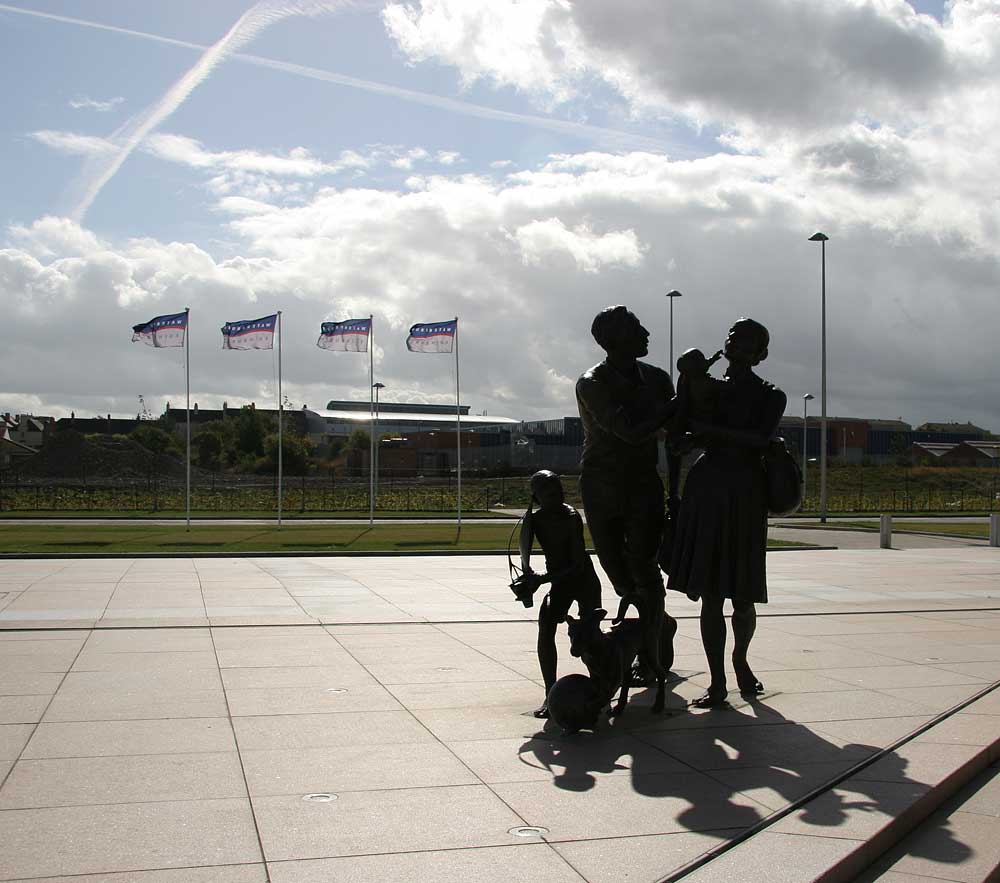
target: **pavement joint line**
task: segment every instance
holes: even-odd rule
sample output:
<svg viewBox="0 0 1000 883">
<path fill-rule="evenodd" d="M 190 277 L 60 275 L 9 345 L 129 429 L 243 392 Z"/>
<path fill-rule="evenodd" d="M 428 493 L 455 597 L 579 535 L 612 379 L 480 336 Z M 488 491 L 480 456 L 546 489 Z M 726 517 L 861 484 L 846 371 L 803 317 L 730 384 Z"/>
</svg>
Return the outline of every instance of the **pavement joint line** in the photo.
<svg viewBox="0 0 1000 883">
<path fill-rule="evenodd" d="M 876 534 L 880 532 L 880 527 L 836 525 L 823 526 L 808 524 L 777 524 L 772 526 L 787 529 L 840 532 L 856 532 Z M 905 527 L 894 527 L 891 532 L 919 536 L 924 536 L 942 539 L 952 539 L 975 540 L 987 543 L 989 538 L 981 535 L 946 533 L 938 533 L 931 531 L 923 531 L 915 530 Z"/>
<path fill-rule="evenodd" d="M 139 804 L 168 804 L 198 802 L 243 800 L 243 797 L 171 797 L 170 798 L 119 800 L 82 803 L 48 804 L 36 806 L 13 806 L 0 808 L 0 813 L 17 812 L 36 810 L 117 806 L 129 806 Z M 339 788 L 335 793 L 341 795 L 350 794 L 389 793 L 400 791 L 417 791 L 444 788 L 481 788 L 484 782 L 445 785 L 417 785 L 401 787 L 368 788 Z M 298 791 L 259 793 L 247 798 L 252 802 L 253 798 L 292 797 L 301 797 L 302 793 Z M 28 758 L 28 762 L 39 760 L 60 760 L 77 758 Z M 113 755 L 111 756 L 99 756 L 98 760 L 110 757 L 132 757 L 136 755 Z M 154 756 L 189 756 L 191 752 L 181 755 L 151 755 Z M 247 862 L 251 865 L 268 861 L 263 857 L 260 862 Z M 252 751 L 266 751 L 271 749 L 248 749 Z M 90 760 L 95 758 L 85 757 L 80 759 Z M 224 753 L 238 754 L 238 751 Z M 334 793 L 328 791 L 316 793 Z M 535 827 L 530 824 L 525 827 Z"/>
<path fill-rule="evenodd" d="M 422 626 L 443 626 L 481 624 L 536 624 L 536 619 L 510 619 L 422 620 L 385 620 L 366 622 L 356 622 L 322 621 L 290 623 L 215 623 L 147 625 L 102 625 L 98 622 L 92 625 L 63 625 L 20 627 L 10 627 L 0 624 L 0 638 L 5 633 L 65 631 L 124 631 L 186 629 L 299 628 L 331 627 L 344 628 L 364 628 L 405 625 Z M 757 619 L 769 619 L 803 617 L 895 615 L 949 613 L 1000 612 L 1000 606 L 994 607 L 959 607 L 850 611 L 828 611 L 773 613 L 757 613 Z M 678 620 L 699 620 L 699 614 L 673 616 Z"/>
<path fill-rule="evenodd" d="M 393 693 L 391 687 L 400 685 L 389 685 L 382 683 L 356 655 L 350 648 L 341 643 L 337 637 L 327 632 L 331 638 L 389 694 L 413 720 L 418 725 L 424 730 L 475 779 L 478 785 L 474 784 L 464 787 L 483 787 L 501 803 L 525 826 L 531 826 L 532 822 L 526 819 L 488 783 L 436 733 Z M 550 851 L 583 880 L 587 880 L 564 856 L 543 838 L 539 841 L 546 843 Z M 456 640 L 454 636 L 447 636 Z"/>
<path fill-rule="evenodd" d="M 515 680 L 519 680 L 525 676 L 508 665 L 489 656 L 466 641 L 459 637 L 451 634 L 441 628 L 439 624 L 432 626 L 443 635 L 457 642 L 461 645 L 474 652 L 478 655 L 491 662 L 499 665 L 516 676 Z M 530 677 L 529 680 L 534 680 Z"/>
<path fill-rule="evenodd" d="M 488 849 L 521 849 L 533 847 L 539 847 L 545 844 L 551 845 L 545 840 L 541 838 L 501 844 L 477 844 L 465 846 L 440 846 L 423 849 L 419 848 L 412 849 L 369 852 L 353 852 L 327 856 L 315 856 L 303 858 L 269 859 L 267 864 L 273 864 L 318 862 L 339 859 L 362 858 L 387 856 L 449 852 L 454 853 Z M 581 842 L 578 840 L 554 841 L 558 843 L 573 842 Z M 648 835 L 627 835 L 631 836 L 650 836 Z M 618 839 L 616 838 L 597 838 L 601 839 Z M 574 872 L 580 874 L 574 867 Z"/>
<path fill-rule="evenodd" d="M 236 753 L 235 749 L 228 751 L 223 751 L 200 749 L 196 750 L 161 752 L 120 753 L 101 755 L 58 755 L 22 758 L 21 762 L 27 763 L 41 761 L 68 760 L 96 760 L 111 759 L 121 757 L 162 757 L 185 756 L 205 754 L 231 754 Z M 109 721 L 70 721 L 48 722 L 49 723 L 102 723 L 109 722 L 130 723 L 144 719 L 116 719 Z M 225 718 L 190 718 L 184 720 L 225 720 Z M 150 801 L 126 801 L 130 802 L 152 802 Z M 233 798 L 213 798 L 217 799 L 235 799 Z"/>
<path fill-rule="evenodd" d="M 129 868 L 107 872 L 111 874 L 138 874 L 154 873 L 160 871 L 175 871 L 223 868 L 236 868 L 260 866 L 265 868 L 265 862 L 231 862 L 203 865 L 190 865 L 178 867 L 174 865 L 152 868 Z M 61 875 L 58 879 L 66 880 L 83 879 L 94 876 L 88 873 Z M 33 880 L 39 880 L 44 881 L 53 879 L 49 877 L 30 877 L 28 878 L 20 878 L 14 883 L 28 883 Z"/>
<path fill-rule="evenodd" d="M 900 738 L 803 795 L 749 828 L 736 838 L 711 849 L 697 858 L 660 879 L 659 883 L 675 883 L 774 825 L 816 798 L 828 792 L 865 769 L 881 760 L 971 705 L 1000 688 L 1000 679 L 929 720 L 910 733 Z M 853 838 L 835 838 L 851 840 Z M 928 793 L 934 792 L 932 787 Z"/>
<path fill-rule="evenodd" d="M 119 590 L 123 581 L 135 566 L 135 562 L 132 562 L 122 573 L 115 582 L 114 587 L 105 604 L 104 609 L 99 619 L 104 617 L 107 613 L 112 600 Z"/>
<path fill-rule="evenodd" d="M 24 752 L 34 737 L 37 731 L 60 689 L 89 641 L 91 636 L 89 634 L 86 639 L 82 641 L 68 669 L 63 672 L 55 691 L 50 695 L 49 700 L 39 715 L 38 720 L 33 723 L 31 731 L 11 765 L 6 774 L 0 778 L 0 790 L 4 786 L 23 756 Z"/>
<path fill-rule="evenodd" d="M 389 557 L 397 558 L 424 557 L 505 556 L 509 553 L 501 549 L 374 550 L 350 550 L 326 551 L 311 549 L 307 550 L 257 551 L 198 551 L 194 550 L 170 552 L 115 552 L 111 551 L 93 552 L 0 552 L 0 561 L 17 560 L 81 560 L 104 559 L 110 560 L 135 559 L 169 559 L 262 558 L 344 558 Z M 839 547 L 830 545 L 801 544 L 803 545 L 771 547 L 767 549 L 767 553 L 784 552 L 838 551 Z M 588 549 L 588 554 L 595 555 L 594 549 Z"/>
<path fill-rule="evenodd" d="M 226 707 L 226 714 L 232 734 L 247 800 L 253 821 L 261 862 L 264 866 L 266 880 L 270 883 L 271 875 L 266 863 L 266 855 L 255 805 L 250 792 L 249 783 L 245 766 L 233 720 L 229 698 L 222 675 L 222 668 L 219 660 L 217 647 L 214 635 L 210 630 L 209 635 L 212 642 L 212 647 L 216 662 L 216 668 L 222 687 L 222 692 Z M 200 573 L 199 575 L 199 585 L 201 585 Z"/>
</svg>

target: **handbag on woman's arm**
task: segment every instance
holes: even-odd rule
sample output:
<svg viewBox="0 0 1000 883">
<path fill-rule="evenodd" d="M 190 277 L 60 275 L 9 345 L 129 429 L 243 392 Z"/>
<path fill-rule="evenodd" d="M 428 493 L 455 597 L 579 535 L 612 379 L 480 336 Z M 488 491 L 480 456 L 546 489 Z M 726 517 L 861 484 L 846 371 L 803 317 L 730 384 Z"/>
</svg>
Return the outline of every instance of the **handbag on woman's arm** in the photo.
<svg viewBox="0 0 1000 883">
<path fill-rule="evenodd" d="M 765 470 L 768 510 L 770 515 L 785 516 L 793 514 L 801 506 L 803 489 L 801 471 L 797 461 L 788 450 L 784 438 L 776 437 L 771 440 L 763 455 L 763 461 Z"/>
</svg>

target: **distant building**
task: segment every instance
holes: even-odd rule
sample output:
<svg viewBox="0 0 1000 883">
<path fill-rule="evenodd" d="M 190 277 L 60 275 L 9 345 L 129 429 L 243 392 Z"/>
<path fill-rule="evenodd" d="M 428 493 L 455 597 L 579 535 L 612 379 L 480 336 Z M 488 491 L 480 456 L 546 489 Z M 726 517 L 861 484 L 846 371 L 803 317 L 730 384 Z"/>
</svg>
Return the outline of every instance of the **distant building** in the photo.
<svg viewBox="0 0 1000 883">
<path fill-rule="evenodd" d="M 985 440 L 992 438 L 990 431 L 977 426 L 970 422 L 962 423 L 953 422 L 945 423 L 929 422 L 916 427 L 918 432 L 942 433 L 959 436 L 964 439 Z"/>
<path fill-rule="evenodd" d="M 5 469 L 35 454 L 41 445 L 44 427 L 44 420 L 52 418 L 34 418 L 29 415 L 21 415 L 15 419 L 8 413 L 0 415 L 0 469 Z M 29 440 L 35 444 L 26 443 L 25 439 Z"/>
<path fill-rule="evenodd" d="M 831 463 L 861 463 L 867 461 L 887 461 L 906 454 L 911 444 L 912 426 L 903 420 L 880 419 L 828 416 L 827 421 L 827 455 Z M 786 414 L 780 422 L 778 432 L 801 459 L 802 449 L 803 418 Z M 807 457 L 819 458 L 821 449 L 821 417 L 810 414 L 806 425 L 807 441 Z"/>
<path fill-rule="evenodd" d="M 975 441 L 989 438 L 989 432 L 971 424 L 926 423 L 916 429 L 902 420 L 851 418 L 832 416 L 827 418 L 827 450 L 830 463 L 885 463 L 908 459 L 914 462 L 928 462 L 941 463 L 942 446 L 954 447 L 965 441 Z M 801 417 L 787 415 L 781 419 L 778 431 L 790 447 L 801 459 L 803 422 Z M 809 414 L 807 428 L 807 457 L 819 458 L 821 440 L 820 417 Z M 918 443 L 925 447 L 915 448 Z"/>
<path fill-rule="evenodd" d="M 971 440 L 955 445 L 941 456 L 942 464 L 958 466 L 991 467 L 1000 468 L 1000 442 Z"/>
<path fill-rule="evenodd" d="M 457 431 L 455 405 L 417 404 L 390 402 L 379 402 L 376 435 L 403 435 L 422 433 Z M 343 401 L 329 401 L 326 409 L 319 411 L 304 410 L 308 434 L 318 441 L 346 439 L 357 427 L 369 431 L 371 426 L 369 402 Z M 469 406 L 463 404 L 460 409 L 461 431 L 479 432 L 491 429 L 519 427 L 519 421 L 512 418 L 469 414 Z"/>
<path fill-rule="evenodd" d="M 943 458 L 957 447 L 957 443 L 915 442 L 911 446 L 911 462 L 915 465 L 940 465 L 946 462 Z"/>
<path fill-rule="evenodd" d="M 14 465 L 18 462 L 34 455 L 37 453 L 36 449 L 12 440 L 4 435 L 0 437 L 0 468 L 8 468 Z"/>
<path fill-rule="evenodd" d="M 20 414 L 15 417 L 8 413 L 0 415 L 0 435 L 20 444 L 36 449 L 42 447 L 47 426 L 55 420 L 51 417 L 36 417 L 32 415 Z"/>
<path fill-rule="evenodd" d="M 73 416 L 56 420 L 50 427 L 50 431 L 60 432 L 66 430 L 72 430 L 87 435 L 127 435 L 143 422 L 138 418 L 120 418 L 112 417 L 109 413 L 106 417 L 80 418 Z"/>
</svg>

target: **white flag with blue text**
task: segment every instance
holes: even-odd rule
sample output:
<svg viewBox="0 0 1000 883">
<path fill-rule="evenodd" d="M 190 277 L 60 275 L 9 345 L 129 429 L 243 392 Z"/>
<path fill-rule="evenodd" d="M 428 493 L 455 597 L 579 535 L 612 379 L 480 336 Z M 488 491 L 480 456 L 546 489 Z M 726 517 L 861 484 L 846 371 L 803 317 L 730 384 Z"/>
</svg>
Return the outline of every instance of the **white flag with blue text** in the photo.
<svg viewBox="0 0 1000 883">
<path fill-rule="evenodd" d="M 277 321 L 277 314 L 251 320 L 242 320 L 234 322 L 227 322 L 221 329 L 223 337 L 223 349 L 241 350 L 258 349 L 273 349 L 274 334 Z"/>
<path fill-rule="evenodd" d="M 446 322 L 414 324 L 410 329 L 406 342 L 408 350 L 415 352 L 432 353 L 452 353 L 457 329 L 457 318 Z"/>
<path fill-rule="evenodd" d="M 176 314 L 157 316 L 147 322 L 133 325 L 132 342 L 140 341 L 150 346 L 157 347 L 184 347 L 188 318 L 188 312 L 183 312 Z"/>
</svg>

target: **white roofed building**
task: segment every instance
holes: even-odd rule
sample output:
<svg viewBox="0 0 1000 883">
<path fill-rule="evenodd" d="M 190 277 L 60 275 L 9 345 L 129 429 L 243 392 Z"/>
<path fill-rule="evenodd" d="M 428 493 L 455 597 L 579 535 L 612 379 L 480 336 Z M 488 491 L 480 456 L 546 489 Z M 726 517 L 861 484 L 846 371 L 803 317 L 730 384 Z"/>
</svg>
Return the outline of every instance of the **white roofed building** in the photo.
<svg viewBox="0 0 1000 883">
<path fill-rule="evenodd" d="M 454 405 L 379 402 L 377 434 L 404 435 L 408 433 L 441 431 L 456 428 L 456 409 Z M 369 430 L 371 419 L 368 402 L 329 401 L 326 409 L 317 411 L 305 410 L 307 433 L 317 441 L 349 437 L 356 428 Z M 468 405 L 460 405 L 462 432 L 502 428 L 517 428 L 521 421 L 506 417 L 470 414 Z"/>
</svg>

